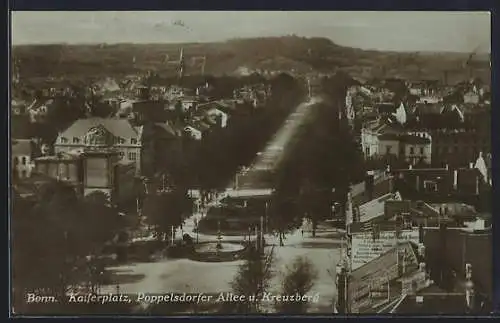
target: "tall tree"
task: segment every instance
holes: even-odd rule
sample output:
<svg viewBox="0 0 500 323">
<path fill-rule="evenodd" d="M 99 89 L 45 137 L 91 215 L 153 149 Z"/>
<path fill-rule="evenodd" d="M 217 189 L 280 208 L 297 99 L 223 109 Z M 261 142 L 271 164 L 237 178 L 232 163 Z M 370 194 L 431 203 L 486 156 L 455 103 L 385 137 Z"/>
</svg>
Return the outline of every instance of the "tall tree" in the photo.
<svg viewBox="0 0 500 323">
<path fill-rule="evenodd" d="M 72 187 L 60 182 L 52 182 L 42 186 L 38 194 L 37 199 L 32 205 L 18 196 L 14 198 L 12 214 L 12 234 L 13 256 L 12 260 L 14 307 L 17 313 L 50 312 L 59 312 L 68 310 L 67 293 L 73 288 L 91 287 L 98 283 L 98 277 L 92 274 L 91 268 L 96 268 L 97 263 L 89 261 L 99 255 L 99 247 L 113 238 L 120 225 L 117 213 L 97 194 L 85 201 L 79 199 Z M 50 305 L 44 304 L 43 308 L 25 302 L 26 292 L 35 292 L 39 295 L 55 296 L 59 303 Z"/>
<path fill-rule="evenodd" d="M 267 254 L 255 248 L 251 247 L 247 252 L 245 263 L 241 265 L 237 275 L 232 283 L 233 292 L 237 295 L 245 295 L 245 301 L 241 302 L 228 304 L 231 307 L 226 309 L 239 314 L 255 314 L 261 312 L 261 303 L 263 294 L 269 290 L 271 281 L 274 275 L 272 269 L 274 258 L 273 250 L 271 249 Z M 250 297 L 254 297 L 253 301 Z"/>
<path fill-rule="evenodd" d="M 191 200 L 187 197 L 187 192 L 179 189 L 174 189 L 174 190 L 151 195 L 147 196 L 144 202 L 143 214 L 147 217 L 148 223 L 154 226 L 154 229 L 159 239 L 163 241 L 163 237 L 171 237 L 172 231 L 182 225 L 186 216 L 189 215 L 192 210 Z"/>
<path fill-rule="evenodd" d="M 318 277 L 318 272 L 310 261 L 310 260 L 304 257 L 296 257 L 292 264 L 288 266 L 282 283 L 282 295 L 304 297 L 313 287 L 315 282 Z M 276 304 L 278 312 L 284 314 L 302 314 L 307 312 L 308 305 L 307 301 L 295 301 L 293 302 L 284 302 Z"/>
</svg>

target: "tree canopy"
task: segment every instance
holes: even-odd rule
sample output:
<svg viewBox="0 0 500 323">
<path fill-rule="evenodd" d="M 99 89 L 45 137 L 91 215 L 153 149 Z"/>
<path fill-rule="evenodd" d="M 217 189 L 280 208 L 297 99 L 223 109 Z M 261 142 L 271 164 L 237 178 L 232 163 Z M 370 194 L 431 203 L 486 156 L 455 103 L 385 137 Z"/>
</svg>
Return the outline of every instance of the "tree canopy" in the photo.
<svg viewBox="0 0 500 323">
<path fill-rule="evenodd" d="M 98 284 L 98 277 L 90 277 L 89 269 L 97 264 L 89 260 L 100 255 L 101 249 L 105 243 L 111 241 L 123 226 L 122 220 L 117 211 L 108 204 L 106 196 L 99 192 L 95 192 L 84 198 L 79 198 L 73 188 L 61 182 L 54 181 L 41 187 L 37 201 L 30 201 L 22 198 L 16 194 L 13 196 L 12 223 L 12 243 L 13 249 L 12 260 L 14 307 L 17 313 L 28 312 L 33 309 L 31 305 L 24 302 L 26 293 L 36 291 L 41 295 L 55 296 L 64 307 L 68 291 L 76 286 L 81 287 Z M 46 311 L 54 310 L 54 308 L 47 306 Z"/>
</svg>

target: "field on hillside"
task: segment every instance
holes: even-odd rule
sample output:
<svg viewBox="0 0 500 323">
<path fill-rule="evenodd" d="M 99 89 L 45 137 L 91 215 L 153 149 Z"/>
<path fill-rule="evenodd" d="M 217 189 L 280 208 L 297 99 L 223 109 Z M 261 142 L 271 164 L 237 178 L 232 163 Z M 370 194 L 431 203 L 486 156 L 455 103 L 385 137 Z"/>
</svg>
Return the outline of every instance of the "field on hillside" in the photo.
<svg viewBox="0 0 500 323">
<path fill-rule="evenodd" d="M 369 76 L 402 77 L 412 79 L 443 79 L 446 70 L 450 82 L 460 81 L 469 77 L 469 71 L 463 66 L 470 54 L 444 53 L 405 53 L 370 51 L 340 46 L 327 39 L 321 38 L 305 38 L 294 36 L 263 38 L 239 39 L 216 43 L 160 44 L 146 44 L 52 45 L 26 45 L 12 47 L 12 57 L 18 61 L 21 68 L 22 77 L 28 78 L 43 77 L 89 77 L 116 76 L 152 70 L 168 74 L 174 73 L 181 47 L 184 52 L 186 71 L 190 74 L 201 74 L 201 56 L 206 58 L 205 73 L 218 75 L 223 74 L 231 74 L 243 67 L 253 70 L 293 70 L 300 73 L 315 71 L 327 72 L 340 68 L 358 77 Z M 472 76 L 481 77 L 485 82 L 489 82 L 490 74 L 489 58 L 482 55 L 475 55 L 471 62 Z"/>
</svg>

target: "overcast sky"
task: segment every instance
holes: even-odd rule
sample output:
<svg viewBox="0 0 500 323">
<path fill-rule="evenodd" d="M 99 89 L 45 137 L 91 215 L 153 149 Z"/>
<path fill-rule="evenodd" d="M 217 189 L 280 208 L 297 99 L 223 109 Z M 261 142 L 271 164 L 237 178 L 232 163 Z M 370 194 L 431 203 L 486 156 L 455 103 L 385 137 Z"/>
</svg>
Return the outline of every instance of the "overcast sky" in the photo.
<svg viewBox="0 0 500 323">
<path fill-rule="evenodd" d="M 150 11 L 120 12 L 106 11 L 24 12 L 12 12 L 12 44 L 59 43 L 124 43 L 207 42 L 239 37 L 276 36 L 291 34 L 308 37 L 326 37 L 341 45 L 369 49 L 408 51 L 447 51 L 470 52 L 476 49 L 481 52 L 490 52 L 490 15 L 486 12 L 322 12 L 306 11 L 302 12 L 278 11 L 211 11 Z M 178 21 L 182 21 L 187 27 L 180 26 Z"/>
</svg>

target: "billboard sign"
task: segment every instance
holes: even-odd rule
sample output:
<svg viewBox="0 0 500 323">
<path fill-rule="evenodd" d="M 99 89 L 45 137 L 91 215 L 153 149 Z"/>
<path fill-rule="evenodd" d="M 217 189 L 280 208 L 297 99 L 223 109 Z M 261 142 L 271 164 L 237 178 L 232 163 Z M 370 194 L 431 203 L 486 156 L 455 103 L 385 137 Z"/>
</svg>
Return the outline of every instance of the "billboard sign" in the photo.
<svg viewBox="0 0 500 323">
<path fill-rule="evenodd" d="M 400 242 L 411 241 L 418 243 L 419 239 L 418 230 L 402 230 L 399 235 L 401 236 L 396 240 L 396 231 L 387 231 L 378 233 L 377 239 L 376 240 L 371 232 L 352 233 L 351 244 L 352 270 L 354 270 L 386 253 L 391 249 L 396 246 L 396 241 Z"/>
</svg>

